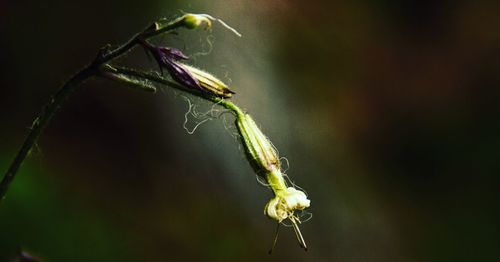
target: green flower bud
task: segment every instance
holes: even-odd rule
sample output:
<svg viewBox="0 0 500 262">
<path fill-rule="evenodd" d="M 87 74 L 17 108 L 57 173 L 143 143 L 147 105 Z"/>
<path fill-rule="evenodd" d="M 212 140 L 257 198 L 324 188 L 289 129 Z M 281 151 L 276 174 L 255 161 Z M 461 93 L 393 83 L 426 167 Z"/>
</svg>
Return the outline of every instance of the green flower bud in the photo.
<svg viewBox="0 0 500 262">
<path fill-rule="evenodd" d="M 216 21 L 220 23 L 221 25 L 235 34 L 241 38 L 241 34 L 236 30 L 230 26 L 220 19 L 216 18 L 213 17 L 207 14 L 185 14 L 182 18 L 181 16 L 181 21 L 183 22 L 185 27 L 189 29 L 194 29 L 198 28 L 202 25 L 205 24 L 205 30 L 210 29 L 212 25 L 212 21 Z"/>
<path fill-rule="evenodd" d="M 218 96 L 218 97 L 229 98 L 236 92 L 230 90 L 228 86 L 220 80 L 214 76 L 206 72 L 194 67 L 184 64 L 178 63 L 187 71 L 191 74 L 194 79 L 198 82 L 200 87 L 202 88 L 204 92 Z"/>
<path fill-rule="evenodd" d="M 256 173 L 262 176 L 272 171 L 281 169 L 278 155 L 276 151 L 269 140 L 261 131 L 253 120 L 249 114 L 239 114 L 237 117 L 236 124 L 241 135 L 242 142 L 248 159 Z"/>
<path fill-rule="evenodd" d="M 206 25 L 205 29 L 209 29 L 211 27 L 213 18 L 211 16 L 203 14 L 186 14 L 183 16 L 184 26 L 190 29 L 194 29 L 199 27 L 203 24 L 207 24 Z"/>
</svg>

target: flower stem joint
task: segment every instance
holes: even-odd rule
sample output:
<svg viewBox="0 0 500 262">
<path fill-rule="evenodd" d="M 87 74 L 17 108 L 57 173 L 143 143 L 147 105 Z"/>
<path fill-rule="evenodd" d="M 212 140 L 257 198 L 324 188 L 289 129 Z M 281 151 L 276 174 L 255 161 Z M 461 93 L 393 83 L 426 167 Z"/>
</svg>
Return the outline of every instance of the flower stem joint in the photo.
<svg viewBox="0 0 500 262">
<path fill-rule="evenodd" d="M 310 201 L 304 192 L 293 187 L 288 187 L 282 172 L 278 154 L 269 140 L 261 131 L 253 120 L 250 115 L 242 112 L 237 112 L 236 123 L 242 142 L 244 146 L 246 155 L 254 170 L 258 175 L 264 177 L 267 181 L 275 196 L 266 205 L 264 209 L 264 214 L 270 218 L 280 223 L 287 219 L 291 222 L 300 245 L 307 250 L 307 247 L 298 226 L 301 222 L 299 218 L 295 215 L 295 211 L 300 211 L 310 207 Z"/>
</svg>

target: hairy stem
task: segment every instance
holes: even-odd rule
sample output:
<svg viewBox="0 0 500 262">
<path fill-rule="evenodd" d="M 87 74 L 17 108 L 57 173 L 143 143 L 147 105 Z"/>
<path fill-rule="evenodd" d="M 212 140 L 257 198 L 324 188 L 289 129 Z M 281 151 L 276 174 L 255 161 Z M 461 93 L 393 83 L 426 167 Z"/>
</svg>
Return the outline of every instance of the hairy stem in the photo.
<svg viewBox="0 0 500 262">
<path fill-rule="evenodd" d="M 119 82 L 120 82 L 124 83 L 133 88 L 134 88 L 148 92 L 156 92 L 157 88 L 148 80 L 137 79 L 137 78 L 126 75 L 121 73 L 113 72 L 107 72 L 105 71 L 101 73 L 102 77 Z"/>
</svg>

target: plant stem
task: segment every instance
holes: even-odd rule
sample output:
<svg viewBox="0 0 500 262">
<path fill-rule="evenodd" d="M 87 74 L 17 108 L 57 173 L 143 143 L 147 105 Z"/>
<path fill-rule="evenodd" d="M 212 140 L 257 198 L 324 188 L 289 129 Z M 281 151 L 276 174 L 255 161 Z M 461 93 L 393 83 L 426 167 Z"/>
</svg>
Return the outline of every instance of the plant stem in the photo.
<svg viewBox="0 0 500 262">
<path fill-rule="evenodd" d="M 183 17 L 180 17 L 169 23 L 163 26 L 158 23 L 155 23 L 143 30 L 143 31 L 136 34 L 125 43 L 114 50 L 108 53 L 104 54 L 101 58 L 96 60 L 101 65 L 106 63 L 127 53 L 133 49 L 139 42 L 139 39 L 147 39 L 158 35 L 163 33 L 167 33 L 179 27 L 184 26 L 183 21 Z"/>
<path fill-rule="evenodd" d="M 155 73 L 150 73 L 133 69 L 122 67 L 116 66 L 106 65 L 101 69 L 104 71 L 121 74 L 125 75 L 144 79 L 152 81 L 161 84 L 166 85 L 179 90 L 183 91 L 188 92 L 199 97 L 217 104 L 233 112 L 239 116 L 244 115 L 244 112 L 236 105 L 230 101 L 219 97 L 209 95 L 205 93 L 201 92 L 196 92 L 192 88 L 187 88 L 175 82 L 169 80 Z"/>
<path fill-rule="evenodd" d="M 0 184 L 0 202 L 4 198 L 6 193 L 18 170 L 21 164 L 29 153 L 43 130 L 64 101 L 68 97 L 74 92 L 76 86 L 83 82 L 95 74 L 93 67 L 89 66 L 81 70 L 66 82 L 45 106 L 40 114 L 33 122 L 29 133 L 19 151 L 7 171 Z"/>
<path fill-rule="evenodd" d="M 21 147 L 0 183 L 0 202 L 4 199 L 7 191 L 22 163 L 31 150 L 33 146 L 44 129 L 65 100 L 73 93 L 78 85 L 90 78 L 99 74 L 102 66 L 111 61 L 122 56 L 133 49 L 137 44 L 140 39 L 147 39 L 163 33 L 166 33 L 179 27 L 185 26 L 183 16 L 163 25 L 159 23 L 155 23 L 142 31 L 136 34 L 125 43 L 114 50 L 108 51 L 108 47 L 102 48 L 92 63 L 82 69 L 66 82 L 61 87 L 44 107 L 39 115 L 33 122 L 29 133 L 25 139 Z M 143 86 L 143 89 L 147 90 L 147 88 Z M 149 91 L 154 90 L 150 87 Z"/>
<path fill-rule="evenodd" d="M 100 70 L 102 71 L 100 75 L 101 76 L 108 79 L 113 80 L 124 83 L 131 87 L 142 90 L 148 92 L 152 92 L 152 93 L 156 92 L 157 88 L 148 80 L 136 79 L 138 78 L 128 76 L 128 75 L 116 72 L 106 71 Z"/>
</svg>

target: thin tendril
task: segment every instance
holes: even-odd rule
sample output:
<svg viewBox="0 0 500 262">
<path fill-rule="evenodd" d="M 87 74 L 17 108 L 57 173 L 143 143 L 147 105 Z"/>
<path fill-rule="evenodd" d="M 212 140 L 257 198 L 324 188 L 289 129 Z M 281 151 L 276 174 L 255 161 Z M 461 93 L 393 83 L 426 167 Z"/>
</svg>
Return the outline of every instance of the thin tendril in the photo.
<svg viewBox="0 0 500 262">
<path fill-rule="evenodd" d="M 265 182 L 265 181 L 261 176 L 257 175 L 256 174 L 256 179 L 258 183 L 265 187 L 269 188 L 270 186 L 269 184 Z"/>
<path fill-rule="evenodd" d="M 289 164 L 289 160 L 285 157 L 280 157 L 279 159 L 281 166 L 282 164 L 282 159 L 286 161 L 286 165 L 287 167 L 283 169 L 283 171 L 281 172 L 285 173 L 287 172 L 290 166 Z"/>
<path fill-rule="evenodd" d="M 204 119 L 197 123 L 196 124 L 190 131 L 188 127 L 187 126 L 188 120 L 190 113 L 193 117 L 197 118 L 195 117 L 197 116 L 193 115 L 193 107 L 194 109 L 195 105 L 191 103 L 191 102 L 188 97 L 183 96 L 184 100 L 186 100 L 188 103 L 189 109 L 188 107 L 188 111 L 184 114 L 185 120 L 183 124 L 183 128 L 185 129 L 187 133 L 191 135 L 194 134 L 198 127 L 202 125 L 204 123 L 208 121 L 212 120 L 212 118 L 208 118 Z"/>
</svg>

